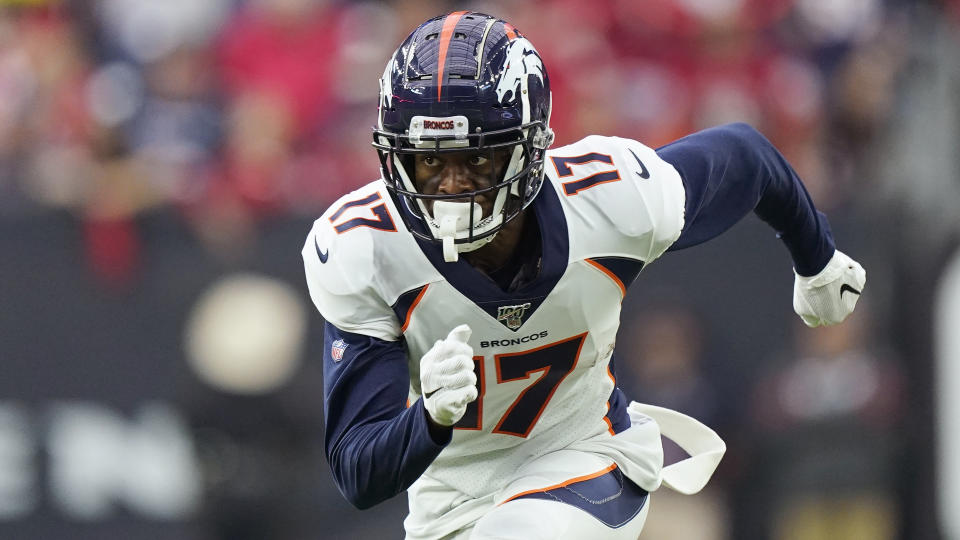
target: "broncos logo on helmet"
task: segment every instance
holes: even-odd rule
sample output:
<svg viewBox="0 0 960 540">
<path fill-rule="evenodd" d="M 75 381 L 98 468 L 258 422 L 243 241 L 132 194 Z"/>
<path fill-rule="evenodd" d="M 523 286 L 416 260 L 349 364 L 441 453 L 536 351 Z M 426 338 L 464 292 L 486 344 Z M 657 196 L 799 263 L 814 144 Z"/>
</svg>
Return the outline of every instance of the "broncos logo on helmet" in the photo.
<svg viewBox="0 0 960 540">
<path fill-rule="evenodd" d="M 504 71 L 495 90 L 502 104 L 506 104 L 520 95 L 527 82 L 527 78 L 532 75 L 540 79 L 541 84 L 544 84 L 545 70 L 541 58 L 533 46 L 526 38 L 519 37 L 509 42 L 506 52 L 507 58 Z"/>
</svg>

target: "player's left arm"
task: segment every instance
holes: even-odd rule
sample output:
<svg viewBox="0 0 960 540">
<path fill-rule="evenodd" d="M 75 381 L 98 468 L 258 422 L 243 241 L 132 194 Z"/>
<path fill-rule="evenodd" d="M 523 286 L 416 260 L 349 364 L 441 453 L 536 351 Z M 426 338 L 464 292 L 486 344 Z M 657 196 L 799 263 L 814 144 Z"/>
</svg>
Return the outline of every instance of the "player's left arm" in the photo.
<svg viewBox="0 0 960 540">
<path fill-rule="evenodd" d="M 808 326 L 839 323 L 853 310 L 865 283 L 865 272 L 858 263 L 836 249 L 828 221 L 825 215 L 818 211 L 799 177 L 781 153 L 759 132 L 747 124 L 737 123 L 704 130 L 657 149 L 657 154 L 680 173 L 685 193 L 685 216 L 683 229 L 671 250 L 681 249 L 701 243 L 722 233 L 751 211 L 776 230 L 792 256 L 795 273 L 794 308 Z"/>
</svg>

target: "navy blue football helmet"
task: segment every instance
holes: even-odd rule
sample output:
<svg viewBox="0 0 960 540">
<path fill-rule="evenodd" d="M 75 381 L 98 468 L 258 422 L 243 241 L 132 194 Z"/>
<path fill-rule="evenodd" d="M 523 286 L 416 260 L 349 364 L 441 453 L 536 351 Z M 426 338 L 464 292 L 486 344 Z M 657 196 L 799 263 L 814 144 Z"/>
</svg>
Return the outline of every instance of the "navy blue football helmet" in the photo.
<svg viewBox="0 0 960 540">
<path fill-rule="evenodd" d="M 481 13 L 457 12 L 425 21 L 406 38 L 390 59 L 381 78 L 378 124 L 374 131 L 374 145 L 379 155 L 383 178 L 412 234 L 426 240 L 442 241 L 447 260 L 456 260 L 456 252 L 471 251 L 489 242 L 505 224 L 519 215 L 534 199 L 542 186 L 544 153 L 554 139 L 549 124 L 551 101 L 548 77 L 541 58 L 531 43 L 506 21 Z M 506 157 L 506 164 L 498 178 L 491 178 L 490 187 L 466 193 L 429 195 L 418 192 L 414 182 L 414 155 L 469 151 L 488 152 L 491 162 L 495 151 Z M 483 193 L 494 200 L 492 214 L 484 217 L 475 199 Z"/>
</svg>

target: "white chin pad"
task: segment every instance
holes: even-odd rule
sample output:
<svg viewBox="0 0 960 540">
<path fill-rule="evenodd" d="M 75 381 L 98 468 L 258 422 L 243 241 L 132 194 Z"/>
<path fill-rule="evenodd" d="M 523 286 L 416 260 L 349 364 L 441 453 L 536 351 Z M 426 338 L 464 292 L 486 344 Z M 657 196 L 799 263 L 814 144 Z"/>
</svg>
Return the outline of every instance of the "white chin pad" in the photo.
<svg viewBox="0 0 960 540">
<path fill-rule="evenodd" d="M 471 204 L 466 202 L 440 201 L 435 201 L 433 207 L 433 216 L 438 225 L 438 232 L 443 244 L 444 258 L 446 262 L 455 262 L 458 258 L 458 252 L 454 241 L 459 233 L 465 233 L 469 231 L 470 227 Z M 480 220 L 482 216 L 482 209 L 478 203 L 473 203 L 473 214 L 476 221 Z"/>
</svg>

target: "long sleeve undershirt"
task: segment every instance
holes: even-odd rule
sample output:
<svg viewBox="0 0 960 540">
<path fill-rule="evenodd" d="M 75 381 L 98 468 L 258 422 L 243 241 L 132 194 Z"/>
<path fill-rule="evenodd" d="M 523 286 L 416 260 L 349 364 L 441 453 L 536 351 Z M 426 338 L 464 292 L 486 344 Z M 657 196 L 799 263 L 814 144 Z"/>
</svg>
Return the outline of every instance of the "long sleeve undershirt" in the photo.
<svg viewBox="0 0 960 540">
<path fill-rule="evenodd" d="M 450 440 L 435 442 L 430 435 L 422 400 L 405 407 L 409 381 L 406 352 L 403 341 L 390 342 L 343 331 L 328 323 L 325 332 L 324 380 L 326 454 L 341 493 L 358 508 L 367 508 L 403 492 L 422 474 Z M 682 177 L 686 195 L 684 229 L 672 249 L 687 248 L 719 235 L 752 211 L 776 230 L 791 253 L 797 273 L 811 276 L 822 269 L 835 251 L 827 219 L 815 209 L 799 178 L 780 153 L 758 132 L 746 124 L 733 124 L 698 132 L 656 150 L 660 157 L 674 166 Z M 342 359 L 332 359 L 333 343 L 341 339 Z"/>
<path fill-rule="evenodd" d="M 677 169 L 683 181 L 686 195 L 684 230 L 669 250 L 683 249 L 706 241 L 724 232 L 752 210 L 776 231 L 790 252 L 796 271 L 803 276 L 814 275 L 824 268 L 836 249 L 826 216 L 816 210 L 810 197 L 796 173 L 779 151 L 760 133 L 747 124 L 735 123 L 708 129 L 680 139 L 657 149 L 657 154 Z"/>
<path fill-rule="evenodd" d="M 359 509 L 368 508 L 403 491 L 418 478 L 449 441 L 437 444 L 430 435 L 422 399 L 406 408 L 409 379 L 406 351 L 402 341 L 389 342 L 368 336 L 345 332 L 326 322 L 325 329 L 324 377 L 325 449 L 333 476 L 342 494 Z M 337 339 L 343 341 L 337 345 L 344 351 L 341 359 L 333 359 L 331 352 Z"/>
</svg>

